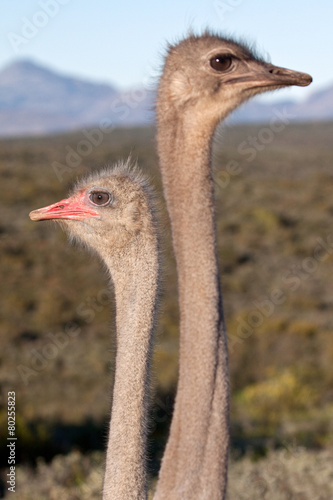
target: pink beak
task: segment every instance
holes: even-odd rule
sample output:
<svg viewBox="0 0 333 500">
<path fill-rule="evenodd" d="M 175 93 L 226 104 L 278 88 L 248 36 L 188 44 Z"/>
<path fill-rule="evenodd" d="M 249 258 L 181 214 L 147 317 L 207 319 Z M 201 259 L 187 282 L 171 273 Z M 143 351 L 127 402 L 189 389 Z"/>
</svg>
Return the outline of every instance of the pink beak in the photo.
<svg viewBox="0 0 333 500">
<path fill-rule="evenodd" d="M 81 220 L 88 217 L 98 217 L 101 215 L 95 210 L 87 206 L 85 202 L 85 193 L 81 194 L 81 195 L 62 200 L 54 204 L 30 212 L 29 216 L 31 220 L 36 221 L 59 219 Z"/>
</svg>

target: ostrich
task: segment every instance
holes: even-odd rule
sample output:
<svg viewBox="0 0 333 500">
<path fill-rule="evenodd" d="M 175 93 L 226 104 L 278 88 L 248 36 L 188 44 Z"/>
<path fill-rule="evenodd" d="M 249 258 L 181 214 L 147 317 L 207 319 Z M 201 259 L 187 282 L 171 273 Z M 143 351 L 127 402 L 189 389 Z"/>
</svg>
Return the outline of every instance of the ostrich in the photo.
<svg viewBox="0 0 333 500">
<path fill-rule="evenodd" d="M 180 315 L 180 351 L 178 387 L 169 438 L 163 458 L 155 496 L 155 500 L 220 500 L 225 498 L 229 439 L 229 383 L 227 346 L 217 260 L 211 153 L 212 138 L 217 124 L 238 106 L 252 96 L 267 91 L 293 85 L 306 86 L 313 81 L 309 75 L 275 66 L 264 61 L 243 44 L 205 32 L 202 36 L 191 35 L 176 45 L 169 48 L 160 82 L 157 100 L 158 150 L 166 200 L 171 222 L 174 248 L 178 272 Z"/>
<path fill-rule="evenodd" d="M 156 228 L 154 200 L 147 182 L 137 169 L 130 168 L 128 163 L 96 173 L 78 183 L 69 198 L 49 206 L 30 212 L 30 218 L 35 221 L 52 220 L 60 221 L 70 236 L 82 242 L 97 253 L 105 263 L 114 284 L 116 303 L 116 319 L 117 341 L 116 367 L 110 428 L 107 449 L 106 470 L 104 482 L 103 500 L 145 499 L 147 495 L 145 464 L 150 361 L 152 349 L 152 338 L 157 305 L 157 296 L 159 276 L 159 248 Z"/>
<path fill-rule="evenodd" d="M 179 278 L 179 294 L 181 317 L 180 373 L 175 409 L 169 439 L 163 460 L 155 498 L 160 499 L 222 499 L 225 493 L 227 462 L 229 389 L 226 342 L 216 255 L 215 220 L 210 162 L 212 137 L 217 123 L 241 103 L 257 93 L 290 85 L 309 85 L 311 76 L 268 64 L 254 55 L 248 48 L 230 40 L 206 34 L 200 37 L 191 36 L 169 49 L 160 85 L 157 106 L 158 130 L 158 146 L 165 193 L 171 220 Z M 159 267 L 159 256 L 153 200 L 146 181 L 126 164 L 120 164 L 114 169 L 106 169 L 78 183 L 70 198 L 29 213 L 32 220 L 59 220 L 70 235 L 98 253 L 107 266 L 115 288 L 117 319 L 117 347 L 116 368 L 103 495 L 104 500 L 145 499 L 147 494 L 145 463 L 147 414 L 150 360 L 154 322 L 156 313 Z"/>
</svg>

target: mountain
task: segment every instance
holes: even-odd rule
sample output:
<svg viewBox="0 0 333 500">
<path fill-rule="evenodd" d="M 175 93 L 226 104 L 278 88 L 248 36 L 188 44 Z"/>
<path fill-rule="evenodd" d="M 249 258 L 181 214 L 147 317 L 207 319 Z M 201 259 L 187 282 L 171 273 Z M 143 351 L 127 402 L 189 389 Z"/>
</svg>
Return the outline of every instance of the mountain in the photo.
<svg viewBox="0 0 333 500">
<path fill-rule="evenodd" d="M 28 60 L 22 60 L 11 64 L 3 69 L 0 73 L 0 136 L 35 135 L 67 131 L 100 124 L 128 125 L 141 124 L 152 120 L 152 112 L 153 98 L 152 93 L 142 89 L 135 89 L 125 92 L 121 92 L 111 85 L 95 83 L 63 75 Z"/>
<path fill-rule="evenodd" d="M 28 60 L 20 60 L 9 65 L 0 71 L 0 136 L 39 135 L 63 132 L 87 127 L 109 125 L 122 126 L 149 124 L 154 120 L 153 110 L 155 95 L 154 91 L 139 87 L 124 92 L 111 85 L 92 82 L 64 75 Z M 268 122 L 280 113 L 285 113 L 289 121 L 298 120 L 333 120 L 333 84 L 325 89 L 311 94 L 308 99 L 302 102 L 287 101 L 272 104 L 254 99 L 236 111 L 229 120 L 233 123 Z"/>
<path fill-rule="evenodd" d="M 279 116 L 279 113 L 284 113 L 289 121 L 322 121 L 333 120 L 333 83 L 324 89 L 319 91 L 312 92 L 307 99 L 300 102 L 296 102 L 291 100 L 287 101 L 281 101 L 274 103 L 262 103 L 256 98 L 250 101 L 233 113 L 232 118 L 233 123 L 268 122 L 275 116 Z"/>
</svg>

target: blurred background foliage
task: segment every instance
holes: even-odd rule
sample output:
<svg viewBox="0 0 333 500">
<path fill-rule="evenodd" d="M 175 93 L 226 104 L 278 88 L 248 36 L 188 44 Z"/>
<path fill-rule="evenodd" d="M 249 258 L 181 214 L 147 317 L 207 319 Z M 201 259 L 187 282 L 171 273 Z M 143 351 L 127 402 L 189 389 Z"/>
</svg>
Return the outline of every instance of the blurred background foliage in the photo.
<svg viewBox="0 0 333 500">
<path fill-rule="evenodd" d="M 0 141 L 1 210 L 0 215 L 1 280 L 0 365 L 1 406 L 0 426 L 5 435 L 7 426 L 7 391 L 16 391 L 18 458 L 22 466 L 18 480 L 32 484 L 36 469 L 48 481 L 57 483 L 59 488 L 54 498 L 66 498 L 63 489 L 74 484 L 76 489 L 68 498 L 95 498 L 92 489 L 84 486 L 88 482 L 99 491 L 110 409 L 115 354 L 113 297 L 100 263 L 81 249 L 71 246 L 56 223 L 33 224 L 27 215 L 31 210 L 61 200 L 79 175 L 130 155 L 150 177 L 160 199 L 164 270 L 162 302 L 154 355 L 154 389 L 151 412 L 150 468 L 152 479 L 156 476 L 168 431 L 177 380 L 178 352 L 178 315 L 176 274 L 168 220 L 163 199 L 153 128 L 114 129 L 104 134 L 102 143 L 85 155 L 77 153 L 84 137 L 81 132 L 60 136 Z M 333 213 L 332 123 L 318 124 L 292 124 L 277 133 L 269 143 L 263 144 L 250 156 L 243 152 L 251 137 L 260 137 L 261 126 L 241 126 L 219 129 L 214 147 L 214 160 L 219 260 L 229 341 L 232 394 L 231 429 L 235 479 L 242 456 L 245 469 L 251 467 L 249 460 L 266 456 L 271 461 L 275 449 L 286 450 L 305 448 L 304 461 L 332 449 L 333 371 L 333 330 L 332 301 L 333 231 L 331 222 Z M 269 491 L 254 469 L 249 470 L 249 485 Z M 35 485 L 35 490 L 25 490 L 25 498 L 53 498 Z M 255 492 L 252 497 L 234 493 L 230 498 L 267 498 Z M 1 466 L 6 468 L 7 456 L 5 451 L 1 456 Z"/>
</svg>

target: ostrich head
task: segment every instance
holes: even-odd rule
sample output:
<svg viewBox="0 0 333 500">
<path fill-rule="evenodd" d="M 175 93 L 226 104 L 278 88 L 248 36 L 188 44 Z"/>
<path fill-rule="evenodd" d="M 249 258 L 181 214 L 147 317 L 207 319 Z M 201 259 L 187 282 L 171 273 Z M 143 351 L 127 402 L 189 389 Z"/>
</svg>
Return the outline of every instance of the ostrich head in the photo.
<svg viewBox="0 0 333 500">
<path fill-rule="evenodd" d="M 303 86 L 309 85 L 312 80 L 310 75 L 279 67 L 266 62 L 255 54 L 245 45 L 226 38 L 208 34 L 199 37 L 192 35 L 174 46 L 170 46 L 166 59 L 164 71 L 161 82 L 160 95 L 166 95 L 165 102 L 172 105 L 181 112 L 194 106 L 201 113 L 201 118 L 210 114 L 217 121 L 223 118 L 231 111 L 250 97 L 260 93 L 292 85 Z M 163 113 L 167 112 L 166 106 L 160 111 Z"/>
<path fill-rule="evenodd" d="M 77 183 L 69 197 L 51 205 L 32 211 L 29 215 L 31 219 L 35 221 L 51 220 L 60 221 L 69 235 L 94 249 L 104 258 L 124 249 L 143 232 L 149 232 L 153 226 L 150 191 L 148 185 L 142 175 L 135 169 L 131 169 L 126 165 L 120 165 L 112 169 L 108 168 L 93 174 Z"/>
</svg>

